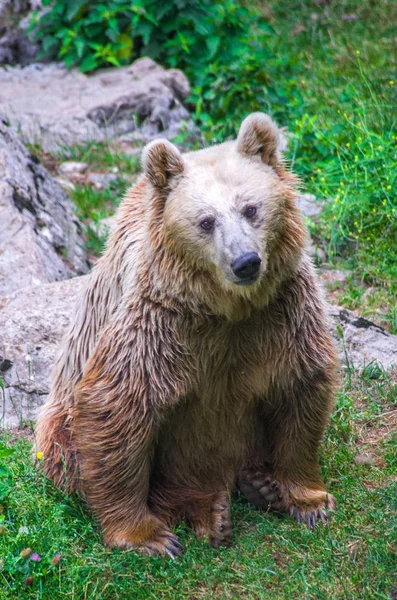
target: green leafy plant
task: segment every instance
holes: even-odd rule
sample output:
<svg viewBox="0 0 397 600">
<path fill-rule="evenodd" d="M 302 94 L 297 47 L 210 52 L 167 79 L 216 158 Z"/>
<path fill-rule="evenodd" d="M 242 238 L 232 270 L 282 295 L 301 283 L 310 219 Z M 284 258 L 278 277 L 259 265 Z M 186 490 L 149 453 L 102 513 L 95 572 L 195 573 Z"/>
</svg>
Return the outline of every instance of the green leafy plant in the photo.
<svg viewBox="0 0 397 600">
<path fill-rule="evenodd" d="M 10 493 L 13 482 L 13 478 L 11 469 L 7 463 L 7 459 L 14 453 L 14 450 L 5 446 L 1 441 L 0 444 L 0 502 L 4 501 Z M 0 524 L 4 519 L 4 515 L 0 515 Z"/>
<path fill-rule="evenodd" d="M 259 13 L 234 0 L 220 1 L 199 0 L 193 3 L 189 0 L 165 0 L 160 4 L 155 0 L 136 0 L 130 3 L 123 0 L 112 0 L 106 3 L 81 0 L 43 0 L 43 6 L 50 7 L 48 11 L 34 18 L 31 28 L 34 38 L 40 41 L 43 55 L 62 58 L 68 66 L 77 65 L 85 72 L 102 66 L 126 64 L 132 59 L 144 54 L 156 59 L 165 60 L 171 65 L 205 65 L 216 57 L 228 52 L 236 37 L 246 30 L 247 18 L 251 21 Z"/>
</svg>

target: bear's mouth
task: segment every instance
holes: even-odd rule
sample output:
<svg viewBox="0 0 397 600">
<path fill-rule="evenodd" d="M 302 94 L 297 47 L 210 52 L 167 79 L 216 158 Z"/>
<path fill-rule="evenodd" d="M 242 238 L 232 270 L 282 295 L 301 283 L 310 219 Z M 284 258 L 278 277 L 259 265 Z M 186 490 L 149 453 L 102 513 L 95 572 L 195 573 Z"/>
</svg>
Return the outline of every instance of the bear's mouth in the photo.
<svg viewBox="0 0 397 600">
<path fill-rule="evenodd" d="M 241 279 L 237 281 L 233 282 L 237 285 L 240 286 L 248 286 L 252 285 L 258 281 L 259 276 L 258 274 L 249 278 Z"/>
</svg>

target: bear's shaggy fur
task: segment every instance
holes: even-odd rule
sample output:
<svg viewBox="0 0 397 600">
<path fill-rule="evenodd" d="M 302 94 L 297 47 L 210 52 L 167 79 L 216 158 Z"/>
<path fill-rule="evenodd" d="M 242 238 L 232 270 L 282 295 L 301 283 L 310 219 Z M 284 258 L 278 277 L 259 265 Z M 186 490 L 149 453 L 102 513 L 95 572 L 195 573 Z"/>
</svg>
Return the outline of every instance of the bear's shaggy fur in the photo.
<svg viewBox="0 0 397 600">
<path fill-rule="evenodd" d="M 143 150 L 143 176 L 127 195 L 118 212 L 117 227 L 110 237 L 106 252 L 95 267 L 55 367 L 50 397 L 37 423 L 37 449 L 44 453 L 46 473 L 57 485 L 80 489 L 103 527 L 105 542 L 112 546 L 137 548 L 146 552 L 175 555 L 183 549 L 170 527 L 184 518 L 199 536 L 206 536 L 215 547 L 230 542 L 229 493 L 237 486 L 256 506 L 271 506 L 313 526 L 317 519 L 327 520 L 325 509 L 334 507 L 334 499 L 325 490 L 318 463 L 318 449 L 331 411 L 336 380 L 336 360 L 313 268 L 304 250 L 306 232 L 295 204 L 296 180 L 284 167 L 278 150 L 279 138 L 277 126 L 265 115 L 256 112 L 243 122 L 237 140 L 183 155 L 167 140 L 154 141 Z M 259 256 L 260 265 L 257 280 L 237 278 L 233 269 L 236 259 L 249 255 Z"/>
</svg>

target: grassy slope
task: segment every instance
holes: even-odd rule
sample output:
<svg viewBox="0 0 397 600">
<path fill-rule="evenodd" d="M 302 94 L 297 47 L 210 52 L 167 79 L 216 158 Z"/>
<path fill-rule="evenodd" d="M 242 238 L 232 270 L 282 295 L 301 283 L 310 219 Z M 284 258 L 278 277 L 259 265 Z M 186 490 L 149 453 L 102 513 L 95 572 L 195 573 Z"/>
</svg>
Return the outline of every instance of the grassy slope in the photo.
<svg viewBox="0 0 397 600">
<path fill-rule="evenodd" d="M 37 598 L 52 599 L 183 599 L 218 598 L 286 599 L 292 597 L 310 599 L 391 599 L 397 592 L 397 583 L 395 575 L 397 526 L 396 515 L 397 504 L 396 495 L 397 441 L 395 431 L 397 412 L 397 390 L 389 376 L 376 369 L 369 369 L 361 376 L 354 372 L 346 380 L 345 387 L 338 397 L 337 408 L 327 435 L 322 457 L 323 473 L 328 485 L 338 499 L 338 510 L 327 528 L 320 527 L 313 533 L 283 516 L 264 513 L 246 505 L 242 499 L 235 499 L 233 505 L 234 534 L 232 548 L 214 550 L 181 525 L 179 531 L 181 540 L 186 546 L 186 554 L 176 561 L 143 557 L 133 552 L 110 551 L 101 545 L 99 531 L 78 497 L 68 498 L 57 490 L 36 471 L 30 457 L 31 443 L 14 435 L 3 434 L 3 441 L 16 451 L 7 461 L 12 470 L 14 481 L 9 495 L 3 503 L 5 517 L 0 543 L 2 566 L 0 573 L 0 600 Z M 362 452 L 374 453 L 373 465 L 357 466 L 353 457 Z M 42 560 L 38 564 L 19 556 L 26 547 L 40 554 Z M 57 552 L 63 556 L 59 566 L 53 566 L 50 561 Z M 23 583 L 31 573 L 35 576 L 31 587 Z M 29 533 L 18 533 L 21 526 L 28 527 Z"/>
</svg>

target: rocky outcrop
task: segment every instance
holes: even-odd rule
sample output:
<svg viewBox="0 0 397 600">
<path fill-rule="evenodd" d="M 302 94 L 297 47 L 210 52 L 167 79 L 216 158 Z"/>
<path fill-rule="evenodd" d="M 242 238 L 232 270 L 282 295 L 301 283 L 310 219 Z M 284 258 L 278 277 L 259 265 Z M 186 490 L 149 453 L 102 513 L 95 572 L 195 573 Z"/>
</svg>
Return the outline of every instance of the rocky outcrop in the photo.
<svg viewBox="0 0 397 600">
<path fill-rule="evenodd" d="M 20 290 L 6 299 L 0 307 L 0 377 L 3 381 L 4 402 L 0 402 L 0 406 L 4 407 L 1 426 L 9 427 L 18 425 L 23 421 L 36 418 L 38 409 L 43 403 L 48 394 L 50 374 L 58 347 L 70 321 L 75 308 L 76 299 L 85 285 L 86 277 L 78 277 L 69 280 Z M 0 388 L 0 400 L 3 392 Z"/>
<path fill-rule="evenodd" d="M 18 291 L 8 298 L 0 309 L 0 376 L 4 383 L 4 402 L 0 404 L 5 407 L 2 422 L 2 426 L 14 426 L 27 419 L 35 419 L 39 408 L 48 395 L 51 368 L 60 342 L 74 313 L 76 300 L 86 284 L 87 277 L 79 277 L 73 279 Z M 386 332 L 381 328 L 345 309 L 335 306 L 330 308 L 333 323 L 332 328 L 339 347 L 342 362 L 346 362 L 346 351 L 349 362 L 357 368 L 376 360 L 384 369 L 397 364 L 397 337 Z"/>
<path fill-rule="evenodd" d="M 62 146 L 105 140 L 126 135 L 134 139 L 150 140 L 158 136 L 172 138 L 183 131 L 195 133 L 195 128 L 190 116 L 183 103 L 190 93 L 189 82 L 181 71 L 175 69 L 165 70 L 146 57 L 127 67 L 107 69 L 88 76 L 76 70 L 68 70 L 60 64 L 37 64 L 24 67 L 8 67 L 0 72 L 0 113 L 4 113 L 26 142 L 38 144 L 44 149 L 51 152 Z"/>
<path fill-rule="evenodd" d="M 13 132 L 5 119 L 0 119 L 0 303 L 3 296 L 23 287 L 56 281 L 87 272 L 89 266 L 86 257 L 80 223 L 74 213 L 73 204 L 62 188 L 33 157 Z"/>
<path fill-rule="evenodd" d="M 351 311 L 339 306 L 330 306 L 330 314 L 333 324 L 333 333 L 338 342 L 340 348 L 342 361 L 346 362 L 346 357 L 352 367 L 361 367 L 375 361 L 386 370 L 397 365 L 397 336 L 390 334 L 386 330 L 367 319 L 357 315 Z"/>
</svg>

